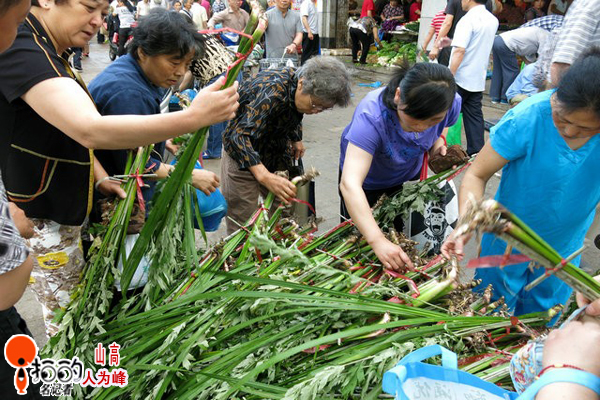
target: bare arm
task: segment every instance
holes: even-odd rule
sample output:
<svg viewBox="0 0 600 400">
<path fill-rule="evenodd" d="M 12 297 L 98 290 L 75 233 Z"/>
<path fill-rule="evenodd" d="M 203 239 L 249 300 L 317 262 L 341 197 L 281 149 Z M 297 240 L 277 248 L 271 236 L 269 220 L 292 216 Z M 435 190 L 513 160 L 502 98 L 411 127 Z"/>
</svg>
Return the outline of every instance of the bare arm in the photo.
<svg viewBox="0 0 600 400">
<path fill-rule="evenodd" d="M 294 38 L 291 44 L 286 47 L 285 50 L 286 53 L 296 53 L 299 46 L 301 46 L 302 42 L 302 35 L 303 37 L 302 31 L 296 33 Z"/>
<path fill-rule="evenodd" d="M 484 146 L 469 169 L 465 173 L 458 195 L 459 205 L 459 216 L 464 215 L 468 207 L 468 201 L 471 196 L 476 200 L 482 200 L 484 193 L 486 184 L 492 175 L 504 167 L 509 162 L 496 152 L 488 141 Z M 451 234 L 442 246 L 442 254 L 446 257 L 456 256 L 462 260 L 464 246 L 470 237 L 456 238 Z"/>
<path fill-rule="evenodd" d="M 345 162 L 343 167 L 340 185 L 340 190 L 349 213 L 356 226 L 370 245 L 386 269 L 403 270 L 407 267 L 412 268 L 412 264 L 409 258 L 400 247 L 390 242 L 384 235 L 373 216 L 365 194 L 362 188 L 363 183 L 368 173 L 373 159 L 372 155 L 349 142 L 346 152 Z"/>
<path fill-rule="evenodd" d="M 435 33 L 435 28 L 432 26 L 431 26 L 423 42 L 422 48 L 424 52 L 425 51 L 426 51 L 429 44 Z"/>
<path fill-rule="evenodd" d="M 0 293 L 3 293 L 0 297 L 0 310 L 6 310 L 15 305 L 22 296 L 27 286 L 33 266 L 33 259 L 31 254 L 20 266 L 4 274 L 0 275 Z"/>
<path fill-rule="evenodd" d="M 562 77 L 566 71 L 570 66 L 570 64 L 555 62 L 550 65 L 552 66 L 551 67 L 550 71 L 551 79 L 550 85 L 553 89 L 553 87 L 557 87 Z"/>
<path fill-rule="evenodd" d="M 314 37 L 309 25 L 307 16 L 305 15 L 303 15 L 301 19 L 302 21 L 302 23 L 307 32 L 308 38 L 312 41 Z"/>
<path fill-rule="evenodd" d="M 451 58 L 449 68 L 452 74 L 455 75 L 459 67 L 463 60 L 465 53 L 465 48 L 459 47 L 455 47 Z"/>
<path fill-rule="evenodd" d="M 448 14 L 445 17 L 444 22 L 443 22 L 439 32 L 435 44 L 434 42 L 434 46 L 439 47 L 441 39 L 442 39 L 447 36 L 447 35 L 449 31 L 452 26 L 454 15 Z"/>
<path fill-rule="evenodd" d="M 35 85 L 21 98 L 36 111 L 40 116 L 70 137 L 86 147 L 96 149 L 117 149 L 132 148 L 158 142 L 190 132 L 204 126 L 208 126 L 234 117 L 238 106 L 237 82 L 230 88 L 219 91 L 220 86 L 225 82 L 221 79 L 201 91 L 188 109 L 179 112 L 146 116 L 125 115 L 121 116 L 101 116 L 89 97 L 74 80 L 67 78 L 52 78 Z"/>
</svg>

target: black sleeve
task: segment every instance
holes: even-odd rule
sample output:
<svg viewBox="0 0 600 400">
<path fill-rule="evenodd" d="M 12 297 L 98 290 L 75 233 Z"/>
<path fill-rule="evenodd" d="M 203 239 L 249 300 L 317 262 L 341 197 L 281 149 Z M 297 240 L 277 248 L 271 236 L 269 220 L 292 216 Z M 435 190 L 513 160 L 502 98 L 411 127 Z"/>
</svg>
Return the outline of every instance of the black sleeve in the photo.
<svg viewBox="0 0 600 400">
<path fill-rule="evenodd" d="M 448 14 L 455 16 L 457 13 L 457 6 L 461 8 L 461 4 L 460 0 L 459 1 L 453 0 L 449 0 L 447 5 L 445 13 Z"/>
<path fill-rule="evenodd" d="M 135 14 L 135 8 L 128 0 L 124 0 L 124 4 L 129 11 Z"/>
<path fill-rule="evenodd" d="M 32 34 L 27 28 L 22 25 L 12 47 L 0 55 L 0 92 L 10 103 L 19 98 L 37 84 L 45 80 L 58 77 L 70 77 L 62 60 L 56 53 L 52 47 L 39 37 Z"/>
</svg>

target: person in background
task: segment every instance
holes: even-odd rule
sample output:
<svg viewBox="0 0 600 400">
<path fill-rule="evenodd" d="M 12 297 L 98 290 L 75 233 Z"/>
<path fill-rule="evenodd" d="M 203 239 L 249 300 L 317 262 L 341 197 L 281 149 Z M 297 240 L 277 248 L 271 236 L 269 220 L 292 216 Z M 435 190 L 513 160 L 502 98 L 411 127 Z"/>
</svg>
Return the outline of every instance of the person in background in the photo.
<svg viewBox="0 0 600 400">
<path fill-rule="evenodd" d="M 169 5 L 168 0 L 150 0 L 150 9 L 156 8 L 158 7 L 166 9 L 170 8 L 169 7 Z"/>
<path fill-rule="evenodd" d="M 410 7 L 409 20 L 410 22 L 419 20 L 421 13 L 422 0 L 414 0 Z"/>
<path fill-rule="evenodd" d="M 351 121 L 342 134 L 340 149 L 340 172 L 341 214 L 343 218 L 351 218 L 386 269 L 403 270 L 414 267 L 409 258 L 400 247 L 392 243 L 386 238 L 373 217 L 371 209 L 383 194 L 391 195 L 400 190 L 404 182 L 418 178 L 422 166 L 424 153 L 444 155 L 446 151 L 445 138 L 448 127 L 456 123 L 460 112 L 461 100 L 457 94 L 455 81 L 449 69 L 436 63 L 417 63 L 411 68 L 403 64 L 386 87 L 370 92 L 358 105 Z M 402 231 L 402 221 L 394 222 L 396 229 Z"/>
<path fill-rule="evenodd" d="M 152 0 L 142 0 L 137 3 L 137 7 L 136 18 L 138 20 L 142 17 L 148 15 L 149 12 L 151 8 L 151 4 L 150 1 Z"/>
<path fill-rule="evenodd" d="M 534 0 L 532 3 L 532 7 L 527 10 L 524 14 L 524 21 L 522 22 L 528 22 L 534 19 L 542 17 L 546 15 L 546 14 L 543 10 L 544 5 L 545 1 L 543 0 Z"/>
<path fill-rule="evenodd" d="M 193 15 L 191 10 L 192 6 L 194 0 L 184 0 L 183 7 L 180 11 L 180 13 L 188 23 L 193 25 L 195 26 L 193 19 Z"/>
<path fill-rule="evenodd" d="M 173 11 L 177 13 L 181 12 L 182 8 L 182 4 L 180 0 L 176 0 L 172 3 L 172 7 L 171 11 Z"/>
<path fill-rule="evenodd" d="M 225 10 L 213 15 L 208 24 L 209 29 L 214 29 L 217 24 L 222 24 L 223 27 L 233 29 L 237 31 L 244 31 L 246 25 L 249 19 L 249 15 L 246 11 L 241 9 L 239 0 L 228 0 L 229 9 Z M 228 122 L 224 121 L 213 125 L 209 128 L 209 132 L 206 144 L 206 149 L 202 154 L 202 159 L 220 159 L 222 155 L 222 135 Z M 215 76 L 210 79 L 209 84 L 217 80 L 220 76 L 224 76 L 224 73 Z M 238 77 L 238 82 L 242 83 L 242 72 Z"/>
<path fill-rule="evenodd" d="M 396 26 L 400 25 L 404 17 L 404 13 L 399 0 L 390 0 L 389 4 L 385 5 L 380 15 L 381 15 L 382 24 L 381 26 L 382 30 L 387 31 L 391 31 L 395 30 Z"/>
<path fill-rule="evenodd" d="M 489 95 L 492 103 L 508 103 L 506 91 L 516 78 L 520 70 L 520 66 L 517 60 L 517 56 L 524 57 L 529 63 L 536 62 L 538 49 L 547 38 L 550 32 L 538 27 L 525 27 L 504 32 L 495 37 L 492 51 L 493 55 L 493 69 Z"/>
<path fill-rule="evenodd" d="M 562 16 L 566 15 L 567 11 L 573 0 L 551 0 L 551 1 L 548 8 L 548 15 L 558 15 Z"/>
<path fill-rule="evenodd" d="M 302 23 L 299 13 L 289 9 L 290 5 L 290 0 L 276 0 L 276 7 L 266 12 L 268 24 L 265 34 L 266 52 L 266 58 L 280 58 L 285 55 L 297 55 L 297 50 L 302 44 Z"/>
<path fill-rule="evenodd" d="M 201 0 L 200 4 L 205 10 L 207 14 L 207 20 L 209 20 L 212 16 L 212 9 L 209 1 L 207 0 Z"/>
<path fill-rule="evenodd" d="M 14 121 L 10 124 L 0 124 L 0 168 L 9 200 L 15 202 L 35 222 L 38 234 L 31 239 L 35 281 L 32 286 L 42 307 L 48 334 L 53 335 L 58 328 L 52 321 L 55 310 L 68 305 L 71 290 L 77 285 L 84 262 L 81 246 L 81 226 L 89 214 L 94 186 L 106 196 L 125 195 L 119 184 L 107 179 L 107 174 L 94 161 L 93 149 L 127 149 L 159 142 L 231 118 L 237 108 L 237 83 L 230 89 L 220 90 L 221 82 L 203 90 L 185 111 L 150 116 L 119 115 L 101 116 L 81 80 L 76 79 L 63 55 L 69 46 L 82 46 L 96 34 L 108 9 L 108 1 L 91 2 L 87 8 L 73 0 L 60 0 L 41 4 L 34 0 L 30 13 L 20 28 L 14 45 L 0 56 L 0 119 Z M 45 183 L 40 189 L 40 180 Z"/>
<path fill-rule="evenodd" d="M 303 28 L 302 51 L 301 64 L 303 64 L 311 57 L 318 55 L 319 51 L 319 45 L 318 22 L 316 4 L 316 0 L 304 0 L 300 8 L 300 12 Z"/>
<path fill-rule="evenodd" d="M 437 38 L 430 52 L 429 58 L 433 60 L 437 58 L 438 62 L 444 65 L 449 66 L 450 58 L 452 48 L 449 44 L 454 36 L 454 33 L 459 22 L 466 13 L 462 6 L 461 0 L 449 0 L 446 7 L 446 16 L 438 34 Z M 491 13 L 493 9 L 493 4 L 492 0 L 488 0 L 485 4 L 486 9 Z"/>
<path fill-rule="evenodd" d="M 525 66 L 519 73 L 517 77 L 509 87 L 506 92 L 506 98 L 511 106 L 515 106 L 522 101 L 531 96 L 539 92 L 539 88 L 533 84 L 533 76 L 536 69 L 536 62 Z"/>
<path fill-rule="evenodd" d="M 335 58 L 318 56 L 310 59 L 297 70 L 291 67 L 263 70 L 253 79 L 244 82 L 240 91 L 240 108 L 235 118 L 229 122 L 223 136 L 224 150 L 221 168 L 222 192 L 228 204 L 227 232 L 232 233 L 247 221 L 257 209 L 259 194 L 265 197 L 270 190 L 280 201 L 286 203 L 296 196 L 296 187 L 287 179 L 275 174 L 276 171 L 288 171 L 294 160 L 302 157 L 305 151 L 302 139 L 302 120 L 305 114 L 314 115 L 336 106 L 347 106 L 351 97 L 351 81 L 349 73 L 343 63 Z"/>
<path fill-rule="evenodd" d="M 377 17 L 381 16 L 381 14 L 386 5 L 390 4 L 390 0 L 375 0 L 374 3 L 374 10 L 375 14 Z"/>
<path fill-rule="evenodd" d="M 125 54 L 125 44 L 132 31 L 132 26 L 135 21 L 134 13 L 135 9 L 129 0 L 118 0 L 118 5 L 115 10 L 116 15 L 119 17 L 119 27 L 118 34 L 119 32 L 118 53 L 119 57 Z"/>
<path fill-rule="evenodd" d="M 560 254 L 567 257 L 583 245 L 585 235 L 593 220 L 596 206 L 600 200 L 600 80 L 600 49 L 596 47 L 586 52 L 568 69 L 556 90 L 550 90 L 534 95 L 508 111 L 490 133 L 490 139 L 465 174 L 459 192 L 459 211 L 461 216 L 468 210 L 468 198 L 482 199 L 487 182 L 497 171 L 503 171 L 495 199 L 516 215 Z M 482 268 L 476 270 L 475 279 L 483 280 L 476 290 L 481 291 L 489 285 L 493 286 L 493 301 L 503 296 L 511 312 L 516 316 L 546 310 L 560 304 L 565 305 L 573 290 L 557 277 L 551 276 L 529 291 L 524 287 L 547 272 L 542 268 L 530 269 L 527 262 L 502 268 Z M 499 255 L 506 254 L 507 243 L 491 234 L 482 236 L 480 256 Z M 457 256 L 460 261 L 464 256 L 464 245 L 471 237 L 451 234 L 442 247 L 444 257 Z M 578 267 L 580 255 L 570 262 Z"/>
<path fill-rule="evenodd" d="M 207 29 L 208 25 L 208 15 L 205 8 L 199 3 L 199 0 L 194 0 L 190 10 L 192 14 L 192 18 L 193 22 L 198 30 L 203 30 Z"/>
<path fill-rule="evenodd" d="M 226 1 L 222 0 L 214 0 L 212 6 L 212 12 L 213 16 L 218 13 L 223 11 L 227 8 L 227 4 Z"/>
<path fill-rule="evenodd" d="M 381 44 L 378 33 L 376 22 L 373 17 L 363 17 L 356 21 L 350 24 L 349 32 L 352 43 L 352 62 L 355 63 L 366 64 L 366 60 L 368 55 L 369 49 L 374 39 L 379 47 Z M 360 61 L 359 62 L 358 55 L 359 50 L 361 53 Z"/>
<path fill-rule="evenodd" d="M 550 67 L 550 86 L 555 87 L 560 81 L 562 75 L 579 56 L 591 47 L 600 43 L 600 7 L 597 0 L 576 0 L 570 7 L 564 19 L 562 29 L 557 36 L 556 45 L 553 52 Z"/>
<path fill-rule="evenodd" d="M 224 28 L 230 28 L 237 31 L 243 32 L 249 20 L 249 15 L 246 11 L 241 9 L 239 0 L 228 0 L 229 8 L 214 15 L 208 22 L 208 27 L 213 30 L 217 24 L 221 24 Z"/>
<path fill-rule="evenodd" d="M 356 0 L 350 0 L 348 4 L 349 16 L 350 17 L 358 17 L 360 16 L 360 12 L 358 9 L 358 4 Z"/>
<path fill-rule="evenodd" d="M 520 8 L 515 6 L 514 0 L 505 0 L 502 10 L 496 15 L 498 19 L 500 24 L 506 24 L 511 27 L 515 26 L 520 26 L 523 22 L 524 17 L 523 12 Z"/>
<path fill-rule="evenodd" d="M 373 0 L 364 0 L 362 4 L 360 16 L 360 18 L 367 16 L 374 18 L 375 18 L 376 14 L 375 13 L 375 6 Z"/>
<path fill-rule="evenodd" d="M 445 9 L 443 9 L 434 15 L 431 23 L 430 28 L 423 42 L 422 51 L 427 52 L 428 46 L 432 39 L 434 39 L 433 44 L 437 39 L 438 35 L 442 25 L 445 18 Z M 431 57 L 430 51 L 428 55 L 432 61 L 436 59 L 436 57 Z"/>
<path fill-rule="evenodd" d="M 467 140 L 467 154 L 472 155 L 478 152 L 484 145 L 484 125 L 482 107 L 482 100 L 490 54 L 498 26 L 498 21 L 494 15 L 485 8 L 486 0 L 463 0 L 463 8 L 467 12 L 457 25 L 452 44 L 452 50 L 449 68 L 455 77 L 458 90 L 463 102 L 462 109 L 465 132 Z"/>
</svg>

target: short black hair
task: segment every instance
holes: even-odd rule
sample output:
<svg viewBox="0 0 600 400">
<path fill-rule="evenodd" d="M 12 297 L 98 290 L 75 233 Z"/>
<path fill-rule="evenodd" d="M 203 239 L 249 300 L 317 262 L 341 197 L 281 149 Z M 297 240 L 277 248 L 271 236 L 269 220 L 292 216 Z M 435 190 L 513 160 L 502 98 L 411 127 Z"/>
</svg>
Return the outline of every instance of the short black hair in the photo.
<svg viewBox="0 0 600 400">
<path fill-rule="evenodd" d="M 456 93 L 456 85 L 453 75 L 447 67 L 436 63 L 416 63 L 411 68 L 405 59 L 398 71 L 393 77 L 382 94 L 384 105 L 390 109 L 395 110 L 400 109 L 410 117 L 420 120 L 424 120 L 450 109 L 453 103 Z M 400 105 L 395 104 L 394 99 L 397 88 L 400 88 Z"/>
<path fill-rule="evenodd" d="M 179 13 L 168 11 L 162 8 L 158 7 L 151 10 L 148 15 L 140 18 L 138 25 L 133 32 L 133 38 L 130 49 L 130 53 L 135 60 L 139 59 L 138 48 L 147 56 L 168 55 L 178 54 L 180 58 L 183 58 L 192 51 L 195 51 L 195 57 L 202 56 L 204 40 L 197 32 L 194 25 L 185 20 L 184 16 Z"/>
<path fill-rule="evenodd" d="M 600 117 L 600 73 L 600 47 L 595 46 L 582 54 L 565 73 L 561 79 L 556 91 L 556 96 L 562 107 L 569 111 L 583 110 L 587 109 L 593 111 L 599 119 Z"/>
<path fill-rule="evenodd" d="M 24 1 L 25 0 L 0 0 L 0 16 L 4 15 L 8 10 Z"/>
<path fill-rule="evenodd" d="M 481 4 L 486 4 L 487 2 L 487 0 L 474 0 L 476 3 Z"/>
</svg>

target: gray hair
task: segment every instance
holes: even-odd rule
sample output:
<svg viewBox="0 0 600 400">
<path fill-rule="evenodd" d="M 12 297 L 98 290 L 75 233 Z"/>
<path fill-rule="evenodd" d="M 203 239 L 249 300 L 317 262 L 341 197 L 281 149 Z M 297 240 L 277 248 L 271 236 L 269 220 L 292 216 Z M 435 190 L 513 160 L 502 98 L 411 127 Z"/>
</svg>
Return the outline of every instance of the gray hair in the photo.
<svg viewBox="0 0 600 400">
<path fill-rule="evenodd" d="M 325 104 L 333 104 L 344 107 L 349 104 L 351 97 L 351 84 L 350 75 L 344 64 L 340 61 L 333 57 L 327 56 L 318 56 L 310 59 L 297 69 L 296 74 L 299 79 L 303 79 L 302 92 L 315 97 Z"/>
</svg>

